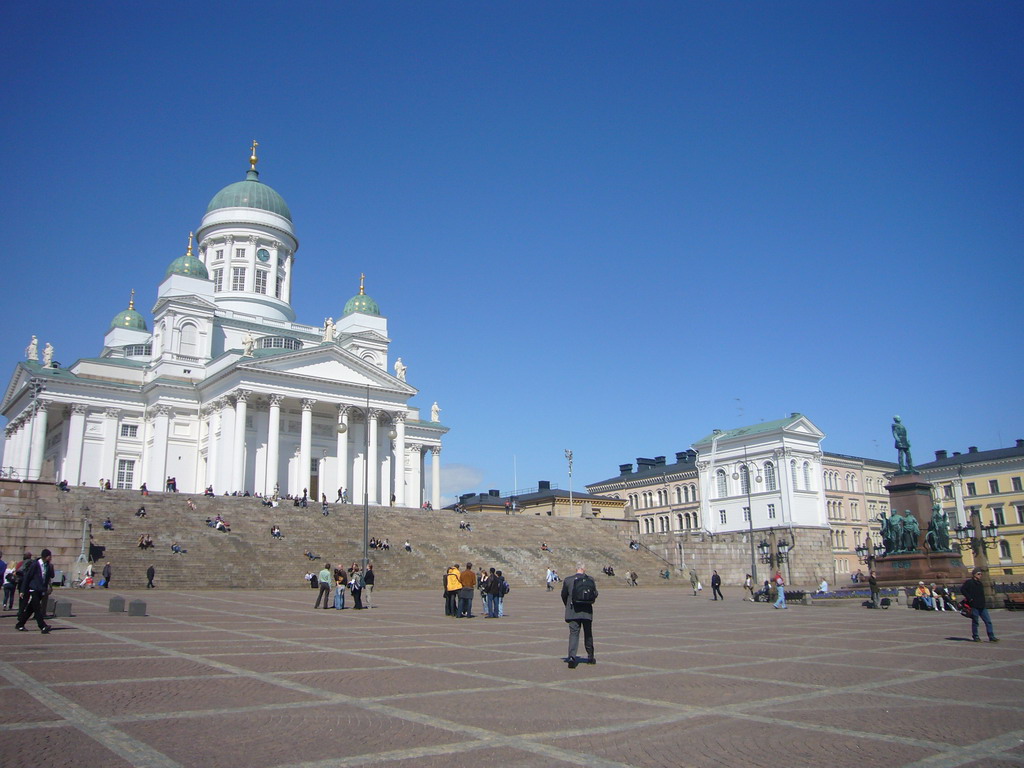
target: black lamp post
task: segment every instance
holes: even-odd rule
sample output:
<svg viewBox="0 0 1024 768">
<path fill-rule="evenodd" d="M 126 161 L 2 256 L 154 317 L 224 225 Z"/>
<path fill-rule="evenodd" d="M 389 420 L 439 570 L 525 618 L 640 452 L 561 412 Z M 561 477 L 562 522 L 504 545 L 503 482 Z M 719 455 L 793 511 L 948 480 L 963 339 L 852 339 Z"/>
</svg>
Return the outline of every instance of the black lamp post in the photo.
<svg viewBox="0 0 1024 768">
<path fill-rule="evenodd" d="M 957 526 L 954 531 L 957 540 L 961 543 L 961 548 L 965 542 L 970 546 L 973 556 L 975 567 L 982 569 L 982 575 L 981 579 L 987 605 L 992 608 L 996 603 L 995 592 L 989 569 L 987 550 L 998 545 L 998 526 L 994 521 L 985 527 L 982 523 L 980 511 L 976 508 L 970 511 L 970 524 Z"/>
</svg>

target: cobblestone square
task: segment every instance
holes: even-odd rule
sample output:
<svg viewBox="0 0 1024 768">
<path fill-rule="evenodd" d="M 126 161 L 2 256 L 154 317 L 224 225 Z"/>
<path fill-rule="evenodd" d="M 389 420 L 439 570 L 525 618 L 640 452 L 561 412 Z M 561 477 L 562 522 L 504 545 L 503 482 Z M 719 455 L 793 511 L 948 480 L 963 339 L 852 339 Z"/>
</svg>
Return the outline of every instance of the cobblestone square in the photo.
<svg viewBox="0 0 1024 768">
<path fill-rule="evenodd" d="M 969 621 L 897 607 L 871 612 L 856 605 L 792 606 L 787 612 L 731 598 L 717 604 L 675 589 L 604 589 L 594 621 L 597 665 L 565 665 L 567 631 L 558 594 L 539 589 L 517 589 L 506 618 L 457 620 L 444 616 L 436 590 L 390 592 L 380 584 L 372 611 L 313 610 L 311 590 L 182 592 L 149 590 L 147 617 L 108 613 L 108 596 L 140 597 L 140 592 L 69 592 L 74 616 L 53 621 L 53 633 L 15 632 L 12 612 L 0 616 L 0 765 L 286 768 L 381 765 L 397 768 L 632 766 L 890 767 L 1024 766 L 1024 613 L 993 612 L 1000 644 L 969 642 Z"/>
</svg>

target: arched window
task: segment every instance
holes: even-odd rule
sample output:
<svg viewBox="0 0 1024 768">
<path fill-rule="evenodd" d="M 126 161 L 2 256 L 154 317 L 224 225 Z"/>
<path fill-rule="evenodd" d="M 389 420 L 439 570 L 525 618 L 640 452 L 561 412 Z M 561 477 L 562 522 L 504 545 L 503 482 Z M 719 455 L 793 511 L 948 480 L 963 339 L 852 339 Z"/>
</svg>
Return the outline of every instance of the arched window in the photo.
<svg viewBox="0 0 1024 768">
<path fill-rule="evenodd" d="M 791 460 L 790 464 L 792 484 L 794 490 L 798 489 L 798 483 L 797 464 L 795 460 Z"/>
<path fill-rule="evenodd" d="M 683 530 L 684 525 L 683 524 L 683 515 L 677 513 L 677 529 L 679 530 Z"/>
<path fill-rule="evenodd" d="M 766 462 L 764 465 L 764 474 L 766 485 L 766 490 L 773 491 L 777 490 L 777 484 L 774 464 L 771 462 Z"/>
<path fill-rule="evenodd" d="M 742 465 L 739 472 L 740 478 L 741 494 L 750 494 L 750 483 L 749 470 L 747 466 Z"/>
<path fill-rule="evenodd" d="M 698 494 L 696 485 L 690 485 L 690 502 L 694 502 L 698 501 Z"/>
<path fill-rule="evenodd" d="M 699 529 L 701 526 L 698 512 L 692 512 L 693 526 L 694 529 Z"/>
<path fill-rule="evenodd" d="M 723 469 L 719 469 L 716 473 L 717 494 L 718 498 L 724 498 L 728 495 L 727 480 L 725 471 Z"/>
<path fill-rule="evenodd" d="M 812 490 L 811 482 L 811 478 L 810 467 L 809 463 L 805 461 L 803 464 L 803 474 L 804 490 Z"/>
<path fill-rule="evenodd" d="M 1009 542 L 1005 541 L 1000 541 L 999 545 L 1000 553 L 1000 559 L 1007 560 L 1011 559 L 1011 550 Z"/>
<path fill-rule="evenodd" d="M 675 490 L 675 503 L 678 504 L 682 503 L 682 490 L 680 486 L 676 486 L 674 490 Z"/>
<path fill-rule="evenodd" d="M 179 353 L 186 356 L 195 357 L 198 353 L 198 330 L 197 326 L 191 323 L 181 325 L 180 332 Z"/>
</svg>

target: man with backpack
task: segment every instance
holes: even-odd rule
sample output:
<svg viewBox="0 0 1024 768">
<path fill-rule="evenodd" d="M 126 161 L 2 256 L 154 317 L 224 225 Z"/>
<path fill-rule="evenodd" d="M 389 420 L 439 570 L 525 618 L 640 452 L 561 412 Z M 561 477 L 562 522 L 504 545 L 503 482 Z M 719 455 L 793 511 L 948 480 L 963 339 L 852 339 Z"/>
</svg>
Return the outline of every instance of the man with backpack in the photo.
<svg viewBox="0 0 1024 768">
<path fill-rule="evenodd" d="M 598 592 L 594 579 L 586 573 L 584 564 L 578 564 L 574 575 L 564 580 L 561 595 L 565 610 L 564 618 L 569 625 L 569 637 L 567 662 L 570 669 L 574 669 L 582 661 L 591 664 L 596 664 L 592 631 L 593 605 L 597 598 Z M 584 646 L 588 656 L 586 660 L 579 659 L 576 655 L 581 627 L 584 635 Z"/>
</svg>

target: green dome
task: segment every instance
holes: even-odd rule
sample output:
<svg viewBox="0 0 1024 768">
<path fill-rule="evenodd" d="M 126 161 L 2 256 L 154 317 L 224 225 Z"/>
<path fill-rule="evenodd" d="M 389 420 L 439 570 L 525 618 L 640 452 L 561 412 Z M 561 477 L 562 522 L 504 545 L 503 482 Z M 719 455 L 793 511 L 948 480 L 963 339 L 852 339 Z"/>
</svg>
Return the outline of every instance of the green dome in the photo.
<svg viewBox="0 0 1024 768">
<path fill-rule="evenodd" d="M 380 310 L 378 304 L 369 296 L 362 293 L 351 298 L 346 304 L 344 308 L 343 317 L 356 312 L 370 315 L 380 316 Z"/>
<path fill-rule="evenodd" d="M 220 209 L 236 207 L 250 208 L 268 211 L 279 215 L 291 222 L 291 213 L 283 198 L 274 190 L 258 180 L 258 171 L 252 169 L 247 172 L 246 180 L 234 183 L 225 187 L 217 193 L 208 205 L 207 213 Z"/>
<path fill-rule="evenodd" d="M 176 259 L 171 263 L 166 272 L 165 277 L 175 274 L 200 278 L 205 280 L 209 280 L 209 274 L 207 268 L 201 261 L 191 254 L 191 248 L 188 253 Z"/>
<path fill-rule="evenodd" d="M 130 307 L 116 315 L 111 322 L 110 329 L 121 328 L 126 328 L 145 331 L 147 328 L 146 323 L 142 315 Z"/>
</svg>

